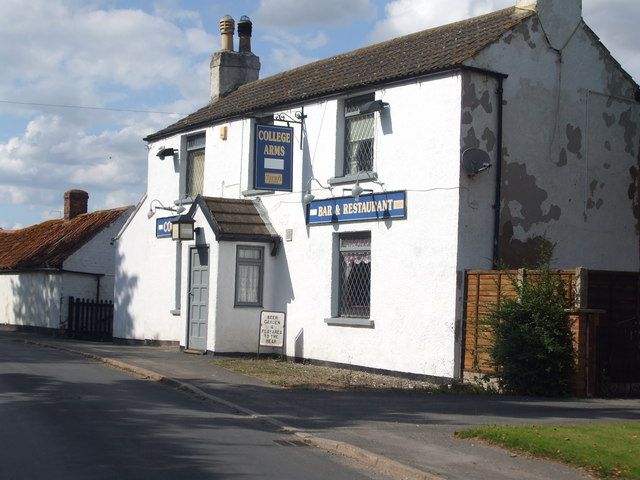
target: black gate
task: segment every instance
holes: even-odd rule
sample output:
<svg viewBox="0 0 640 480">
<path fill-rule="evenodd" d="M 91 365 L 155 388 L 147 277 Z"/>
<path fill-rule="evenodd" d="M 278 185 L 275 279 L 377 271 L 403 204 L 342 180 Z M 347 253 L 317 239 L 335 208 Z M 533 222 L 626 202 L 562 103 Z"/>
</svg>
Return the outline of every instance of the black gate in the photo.
<svg viewBox="0 0 640 480">
<path fill-rule="evenodd" d="M 598 393 L 602 396 L 640 396 L 640 274 L 633 272 L 588 271 L 588 308 L 603 309 L 606 313 L 600 317 L 600 322 L 596 334 L 596 350 Z"/>
<path fill-rule="evenodd" d="M 599 393 L 604 396 L 631 396 L 636 397 L 640 396 L 640 326 L 634 318 L 627 322 L 623 322 L 612 325 L 602 325 L 597 328 L 597 355 L 599 370 Z"/>
<path fill-rule="evenodd" d="M 113 302 L 109 301 L 98 301 L 86 299 L 77 299 L 73 297 L 69 297 L 69 306 L 67 328 L 67 336 L 71 338 L 99 341 L 111 341 L 113 329 Z"/>
</svg>

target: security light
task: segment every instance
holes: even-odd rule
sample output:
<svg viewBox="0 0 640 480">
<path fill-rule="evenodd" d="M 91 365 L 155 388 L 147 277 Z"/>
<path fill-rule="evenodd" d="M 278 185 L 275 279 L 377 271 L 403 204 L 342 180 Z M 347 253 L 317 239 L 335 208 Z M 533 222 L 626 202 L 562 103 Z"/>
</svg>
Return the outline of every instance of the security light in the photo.
<svg viewBox="0 0 640 480">
<path fill-rule="evenodd" d="M 177 207 L 167 207 L 162 204 L 158 199 L 152 199 L 149 205 L 149 209 L 147 213 L 147 218 L 150 219 L 154 216 L 155 210 L 160 209 L 174 212 L 180 214 L 186 210 L 184 206 L 180 205 Z M 153 202 L 157 202 L 160 206 L 153 207 Z"/>
<path fill-rule="evenodd" d="M 315 197 L 311 192 L 311 182 L 314 181 L 323 189 L 328 189 L 331 193 L 332 191 L 332 187 L 330 186 L 325 186 L 320 183 L 314 176 L 310 177 L 307 183 L 307 192 L 304 196 L 303 199 L 303 205 L 307 205 L 312 202 L 315 198 Z"/>
<path fill-rule="evenodd" d="M 158 156 L 163 161 L 165 157 L 169 157 L 169 156 L 173 157 L 177 151 L 173 148 L 167 148 L 161 147 L 161 148 L 157 154 L 157 158 Z"/>
<path fill-rule="evenodd" d="M 357 200 L 358 200 L 360 195 L 362 194 L 364 190 L 359 184 L 359 179 L 353 187 L 351 191 L 352 196 Z"/>
</svg>

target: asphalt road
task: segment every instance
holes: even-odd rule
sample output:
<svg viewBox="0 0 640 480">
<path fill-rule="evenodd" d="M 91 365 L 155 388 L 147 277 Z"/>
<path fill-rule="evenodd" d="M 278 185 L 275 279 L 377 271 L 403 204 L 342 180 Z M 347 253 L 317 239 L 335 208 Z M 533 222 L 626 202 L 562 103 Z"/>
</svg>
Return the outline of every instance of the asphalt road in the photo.
<svg viewBox="0 0 640 480">
<path fill-rule="evenodd" d="M 124 373 L 78 357 L 52 350 L 0 339 L 0 480 L 109 479 L 256 479 L 260 478 L 312 480 L 382 478 L 374 472 L 359 470 L 341 458 L 311 447 L 287 444 L 297 438 L 279 432 L 257 420 L 235 414 L 221 406 L 197 399 L 166 386 L 134 378 Z"/>
</svg>

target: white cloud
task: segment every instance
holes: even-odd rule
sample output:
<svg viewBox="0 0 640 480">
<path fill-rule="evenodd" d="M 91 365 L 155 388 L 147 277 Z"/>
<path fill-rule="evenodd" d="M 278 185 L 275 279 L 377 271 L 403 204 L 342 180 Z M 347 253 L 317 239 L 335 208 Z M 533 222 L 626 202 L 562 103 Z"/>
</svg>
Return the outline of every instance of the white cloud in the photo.
<svg viewBox="0 0 640 480">
<path fill-rule="evenodd" d="M 323 31 L 319 31 L 314 34 L 295 34 L 283 32 L 276 34 L 266 34 L 261 37 L 261 41 L 275 45 L 270 54 L 270 58 L 263 72 L 263 77 L 277 71 L 287 70 L 293 68 L 309 63 L 318 59 L 318 57 L 304 53 L 305 51 L 314 50 L 326 44 L 328 40 L 326 35 Z"/>
<path fill-rule="evenodd" d="M 377 22 L 370 37 L 372 41 L 377 42 L 414 32 L 461 20 L 493 11 L 515 4 L 515 0 L 457 0 L 453 2 L 449 0 L 392 0 L 385 7 L 385 16 L 383 20 Z"/>
<path fill-rule="evenodd" d="M 104 209 L 115 208 L 124 206 L 129 205 L 136 205 L 140 199 L 141 195 L 137 193 L 126 190 L 116 190 L 108 193 L 105 197 L 104 201 L 99 208 Z"/>
<path fill-rule="evenodd" d="M 93 194 L 104 195 L 111 191 L 122 190 L 125 185 L 133 192 L 144 192 L 146 177 L 146 150 L 141 139 L 143 133 L 136 122 L 114 130 L 106 130 L 94 135 L 82 130 L 81 126 L 61 116 L 41 115 L 29 123 L 23 136 L 11 138 L 6 144 L 0 144 L 0 183 L 3 193 L 0 201 L 26 205 L 42 202 L 57 202 L 67 188 L 82 188 Z"/>
<path fill-rule="evenodd" d="M 328 39 L 327 35 L 323 32 L 319 31 L 312 37 L 305 39 L 304 42 L 305 48 L 312 50 L 322 47 L 328 43 Z"/>
<path fill-rule="evenodd" d="M 271 58 L 279 70 L 288 70 L 314 61 L 317 58 L 306 56 L 294 47 L 276 47 L 271 52 Z"/>
<path fill-rule="evenodd" d="M 200 64 L 218 45 L 218 37 L 205 32 L 195 11 L 189 13 L 189 27 L 184 29 L 164 18 L 133 9 L 91 10 L 74 8 L 73 2 L 58 0 L 32 0 L 27 8 L 13 0 L 0 2 L 0 56 L 3 60 L 3 77 L 0 83 L 0 98 L 18 100 L 73 104 L 102 105 L 115 93 L 121 95 L 124 89 L 139 91 L 177 86 L 183 93 L 192 92 L 191 79 L 199 70 Z M 198 56 L 204 57 L 194 62 Z"/>
<path fill-rule="evenodd" d="M 3 73 L 0 77 L 0 99 L 55 104 L 99 106 L 190 113 L 208 101 L 208 74 L 210 53 L 218 48 L 219 39 L 205 30 L 199 12 L 174 7 L 176 2 L 167 0 L 152 13 L 137 9 L 111 9 L 111 2 L 100 0 L 31 0 L 27 9 L 20 0 L 3 0 L 0 4 L 0 56 L 3 60 Z M 103 208 L 130 203 L 144 192 L 146 185 L 146 152 L 142 137 L 178 120 L 179 116 L 71 109 L 3 105 L 2 114 L 10 113 L 14 121 L 22 117 L 26 118 L 24 130 L 0 142 L 0 203 L 17 208 L 1 208 L 0 223 L 6 226 L 30 216 L 28 223 L 57 215 L 62 205 L 62 193 L 69 188 L 83 188 L 90 193 L 90 208 Z"/>
<path fill-rule="evenodd" d="M 274 26 L 301 26 L 307 24 L 335 25 L 349 23 L 354 21 L 372 18 L 376 14 L 376 9 L 371 0 L 350 0 L 346 2 L 342 0 L 260 0 L 260 4 L 254 16 L 255 23 Z"/>
</svg>

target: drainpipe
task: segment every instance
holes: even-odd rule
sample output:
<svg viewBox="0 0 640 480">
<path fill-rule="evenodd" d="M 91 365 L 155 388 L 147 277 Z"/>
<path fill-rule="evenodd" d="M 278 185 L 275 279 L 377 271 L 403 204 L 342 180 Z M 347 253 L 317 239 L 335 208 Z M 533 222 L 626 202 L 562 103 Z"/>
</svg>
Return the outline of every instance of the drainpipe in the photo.
<svg viewBox="0 0 640 480">
<path fill-rule="evenodd" d="M 497 113 L 498 117 L 497 136 L 497 141 L 496 178 L 494 208 L 494 221 L 493 256 L 493 269 L 497 268 L 500 257 L 499 245 L 500 223 L 501 193 L 501 180 L 503 140 L 503 87 L 504 77 L 497 75 L 498 87 L 496 92 L 498 99 L 498 106 Z"/>
<path fill-rule="evenodd" d="M 497 80 L 498 84 L 496 92 L 498 101 L 497 112 L 497 151 L 496 166 L 495 170 L 496 174 L 496 180 L 494 204 L 494 222 L 493 245 L 492 264 L 494 269 L 496 268 L 500 258 L 499 245 L 500 221 L 501 186 L 503 151 L 503 89 L 504 79 L 509 76 L 506 74 L 481 68 L 466 65 L 458 67 L 459 69 L 483 74 L 491 76 Z"/>
</svg>

